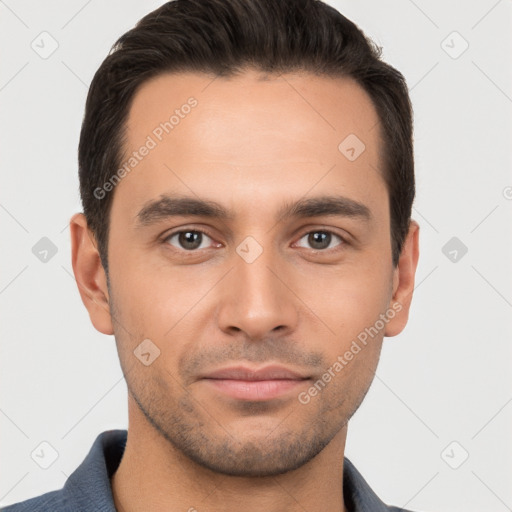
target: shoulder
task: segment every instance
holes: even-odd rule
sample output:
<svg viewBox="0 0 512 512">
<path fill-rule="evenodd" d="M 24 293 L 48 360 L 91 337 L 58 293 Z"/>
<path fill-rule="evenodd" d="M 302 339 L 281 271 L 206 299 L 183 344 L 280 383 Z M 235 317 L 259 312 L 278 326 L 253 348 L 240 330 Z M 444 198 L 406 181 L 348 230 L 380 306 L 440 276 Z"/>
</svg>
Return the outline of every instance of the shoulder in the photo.
<svg viewBox="0 0 512 512">
<path fill-rule="evenodd" d="M 343 488 L 344 498 L 348 509 L 352 512 L 414 512 L 407 509 L 389 505 L 380 499 L 353 464 L 347 457 L 344 457 L 343 484 Z"/>
<path fill-rule="evenodd" d="M 83 512 L 87 510 L 93 510 L 105 512 L 115 512 L 110 483 L 110 478 L 117 468 L 124 452 L 127 435 L 127 430 L 109 430 L 98 435 L 84 460 L 67 479 L 62 489 L 52 491 L 0 509 L 1 512 Z"/>
<path fill-rule="evenodd" d="M 74 510 L 67 502 L 65 495 L 62 490 L 52 491 L 44 494 L 0 509 L 3 512 L 46 512 L 49 510 L 56 512 L 70 512 Z"/>
</svg>

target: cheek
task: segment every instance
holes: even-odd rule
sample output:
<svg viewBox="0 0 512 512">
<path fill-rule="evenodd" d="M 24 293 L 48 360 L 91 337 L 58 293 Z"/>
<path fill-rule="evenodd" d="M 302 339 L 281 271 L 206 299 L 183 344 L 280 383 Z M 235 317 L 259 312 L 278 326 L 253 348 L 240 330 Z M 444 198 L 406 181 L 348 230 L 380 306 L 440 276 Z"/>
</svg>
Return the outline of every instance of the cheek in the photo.
<svg viewBox="0 0 512 512">
<path fill-rule="evenodd" d="M 302 282 L 301 290 L 298 294 L 316 315 L 330 328 L 333 339 L 346 342 L 355 337 L 366 328 L 375 324 L 380 314 L 386 312 L 391 296 L 391 286 L 392 274 L 389 268 L 383 268 L 382 264 L 375 263 L 371 265 L 353 266 L 339 269 L 328 274 L 317 274 L 310 279 L 303 274 L 301 278 Z"/>
<path fill-rule="evenodd" d="M 382 319 L 382 315 L 387 311 L 390 294 L 388 281 L 383 278 L 384 273 L 370 272 L 360 274 L 353 272 L 334 282 L 327 283 L 322 299 L 317 304 L 317 310 L 322 312 L 320 317 L 332 330 L 322 340 L 326 369 L 335 375 L 330 386 L 331 403 L 354 411 L 361 402 L 373 379 L 378 362 L 386 323 Z"/>
<path fill-rule="evenodd" d="M 113 258 L 111 268 L 115 269 L 111 277 L 116 309 L 116 316 L 129 333 L 137 334 L 137 338 L 149 338 L 163 348 L 170 339 L 175 339 L 177 333 L 181 333 L 184 327 L 190 328 L 190 324 L 209 303 L 207 296 L 216 294 L 211 293 L 222 274 L 222 270 L 203 267 L 173 267 L 162 259 L 149 261 L 147 257 L 136 258 L 119 258 L 115 263 Z M 124 340 L 127 336 L 126 332 L 120 332 Z M 200 322 L 205 322 L 202 316 Z"/>
<path fill-rule="evenodd" d="M 152 338 L 145 328 L 151 324 L 159 304 L 158 290 L 155 289 L 147 266 L 133 260 L 132 256 L 120 257 L 121 251 L 113 250 L 110 256 L 110 275 L 112 299 L 114 304 L 113 320 L 116 325 L 116 339 L 119 337 L 123 344 L 128 344 L 135 346 L 147 337 Z"/>
</svg>

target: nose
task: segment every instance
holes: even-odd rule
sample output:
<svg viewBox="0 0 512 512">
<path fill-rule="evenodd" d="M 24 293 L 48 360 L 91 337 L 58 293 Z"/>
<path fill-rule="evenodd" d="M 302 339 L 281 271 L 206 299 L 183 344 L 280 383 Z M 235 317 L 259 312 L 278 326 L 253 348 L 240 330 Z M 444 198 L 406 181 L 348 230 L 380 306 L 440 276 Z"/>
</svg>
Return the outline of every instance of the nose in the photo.
<svg viewBox="0 0 512 512">
<path fill-rule="evenodd" d="M 231 334 L 242 331 L 249 339 L 254 340 L 262 339 L 271 334 L 279 332 L 283 335 L 296 329 L 298 318 L 298 304 L 287 282 L 287 274 L 284 269 L 285 262 L 279 262 L 277 257 L 269 250 L 265 250 L 256 260 L 249 263 L 237 255 L 234 256 L 235 265 L 228 278 L 224 281 L 222 294 L 217 311 L 219 327 L 223 331 Z"/>
</svg>

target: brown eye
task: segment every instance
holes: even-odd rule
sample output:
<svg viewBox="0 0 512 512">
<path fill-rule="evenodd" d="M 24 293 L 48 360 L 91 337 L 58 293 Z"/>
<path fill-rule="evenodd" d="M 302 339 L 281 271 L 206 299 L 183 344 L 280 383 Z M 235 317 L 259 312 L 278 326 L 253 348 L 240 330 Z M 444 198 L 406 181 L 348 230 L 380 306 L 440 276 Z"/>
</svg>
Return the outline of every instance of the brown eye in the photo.
<svg viewBox="0 0 512 512">
<path fill-rule="evenodd" d="M 340 245 L 344 240 L 340 236 L 328 231 L 323 231 L 319 230 L 317 231 L 312 231 L 304 235 L 300 240 L 306 239 L 306 241 L 310 248 L 316 250 L 323 250 L 331 248 Z M 336 238 L 340 241 L 332 246 L 331 247 L 331 242 Z M 303 247 L 300 243 L 298 244 Z"/>
<path fill-rule="evenodd" d="M 170 243 L 170 244 L 179 249 L 184 249 L 188 251 L 191 251 L 202 248 L 205 248 L 209 246 L 208 244 L 204 245 L 204 238 L 211 240 L 206 234 L 200 231 L 194 230 L 184 230 L 172 234 L 166 238 L 166 242 Z M 175 243 L 172 241 L 175 240 Z"/>
</svg>

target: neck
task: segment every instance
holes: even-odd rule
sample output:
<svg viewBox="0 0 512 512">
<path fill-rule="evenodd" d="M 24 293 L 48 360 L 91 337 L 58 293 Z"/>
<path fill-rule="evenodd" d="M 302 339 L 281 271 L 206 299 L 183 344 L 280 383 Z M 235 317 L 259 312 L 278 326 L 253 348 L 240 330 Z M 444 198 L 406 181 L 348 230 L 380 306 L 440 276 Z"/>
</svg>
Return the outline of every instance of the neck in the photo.
<svg viewBox="0 0 512 512">
<path fill-rule="evenodd" d="M 270 512 L 291 512 L 318 509 L 320 503 L 323 512 L 347 512 L 343 497 L 343 461 L 347 427 L 342 428 L 324 449 L 314 458 L 299 468 L 277 476 L 259 477 L 243 477 L 220 474 L 197 464 L 179 451 L 142 418 L 138 417 L 135 422 L 131 415 L 126 446 L 120 465 L 112 478 L 112 489 L 116 510 L 120 512 L 181 510 L 191 512 L 199 512 L 203 510 L 256 512 L 263 510 Z"/>
</svg>

